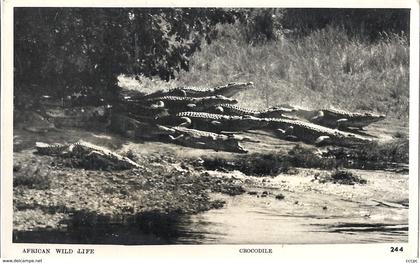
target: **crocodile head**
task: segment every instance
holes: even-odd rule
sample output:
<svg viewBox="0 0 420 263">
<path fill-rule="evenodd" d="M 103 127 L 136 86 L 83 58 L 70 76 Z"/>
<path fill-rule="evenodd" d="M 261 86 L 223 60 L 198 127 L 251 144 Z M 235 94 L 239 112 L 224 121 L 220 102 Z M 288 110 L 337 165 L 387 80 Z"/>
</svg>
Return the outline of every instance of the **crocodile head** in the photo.
<svg viewBox="0 0 420 263">
<path fill-rule="evenodd" d="M 365 112 L 363 115 L 363 119 L 364 119 L 369 122 L 373 122 L 382 120 L 386 118 L 386 115 L 382 114 L 378 114 L 369 112 Z"/>
<path fill-rule="evenodd" d="M 224 86 L 222 86 L 215 88 L 215 94 L 220 95 L 222 95 L 228 97 L 234 96 L 236 94 L 242 91 L 244 91 L 254 87 L 254 83 L 252 82 L 248 82 L 244 83 L 230 83 Z"/>
<path fill-rule="evenodd" d="M 378 114 L 369 112 L 366 112 L 358 114 L 345 119 L 344 120 L 340 125 L 344 126 L 353 127 L 357 127 L 362 128 L 369 125 L 369 124 L 382 120 L 386 118 L 386 116 L 382 114 Z"/>
</svg>

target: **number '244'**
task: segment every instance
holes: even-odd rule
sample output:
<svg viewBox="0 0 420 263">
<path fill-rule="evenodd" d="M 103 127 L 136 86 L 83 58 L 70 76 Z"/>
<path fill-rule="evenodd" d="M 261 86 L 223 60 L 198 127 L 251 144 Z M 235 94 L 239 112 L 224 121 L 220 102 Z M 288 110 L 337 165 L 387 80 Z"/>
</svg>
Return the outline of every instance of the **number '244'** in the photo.
<svg viewBox="0 0 420 263">
<path fill-rule="evenodd" d="M 390 247 L 390 251 L 393 252 L 403 252 L 403 247 Z"/>
</svg>

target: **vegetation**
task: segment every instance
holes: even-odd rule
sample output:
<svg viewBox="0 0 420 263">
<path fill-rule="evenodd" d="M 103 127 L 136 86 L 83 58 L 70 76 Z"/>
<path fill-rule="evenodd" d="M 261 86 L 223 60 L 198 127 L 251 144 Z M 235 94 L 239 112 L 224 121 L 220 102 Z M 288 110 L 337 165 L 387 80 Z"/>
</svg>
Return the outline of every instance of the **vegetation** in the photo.
<svg viewBox="0 0 420 263">
<path fill-rule="evenodd" d="M 188 57 L 199 47 L 203 36 L 209 43 L 214 34 L 214 25 L 218 23 L 234 23 L 237 11 L 225 9 L 177 9 L 147 8 L 143 9 L 125 8 L 16 8 L 15 13 L 14 37 L 15 45 L 15 76 L 17 80 L 17 91 L 31 92 L 42 91 L 44 85 L 48 83 L 58 88 L 51 91 L 50 86 L 46 87 L 48 91 L 68 95 L 74 92 L 93 93 L 105 96 L 114 86 L 117 76 L 122 73 L 135 74 L 143 74 L 147 76 L 157 76 L 166 80 L 173 78 L 173 74 L 181 69 L 188 70 Z"/>
<path fill-rule="evenodd" d="M 325 176 L 321 176 L 318 174 L 315 175 L 314 181 L 316 180 L 321 183 L 325 183 L 330 182 L 340 184 L 350 185 L 359 184 L 366 184 L 367 180 L 362 178 L 359 176 L 355 175 L 351 172 L 349 171 L 339 170 L 335 170 L 331 175 Z"/>
<path fill-rule="evenodd" d="M 151 88 L 181 85 L 201 85 L 212 86 L 238 80 L 254 81 L 258 87 L 254 93 L 250 92 L 243 95 L 250 105 L 243 106 L 263 107 L 288 102 L 307 106 L 332 105 L 346 109 L 374 110 L 397 117 L 408 117 L 408 79 L 409 41 L 408 37 L 409 11 L 401 9 L 333 9 L 223 9 L 177 8 L 173 9 L 151 8 L 144 9 L 122 8 L 118 9 L 90 8 L 15 8 L 15 94 L 45 94 L 61 96 L 77 93 L 91 94 L 112 100 L 117 76 L 123 74 L 134 76 L 137 88 L 142 88 L 149 83 Z"/>
<path fill-rule="evenodd" d="M 277 152 L 257 153 L 240 156 L 233 158 L 209 157 L 204 157 L 202 165 L 205 169 L 210 170 L 230 171 L 237 170 L 242 172 L 247 175 L 258 176 L 276 176 L 280 173 L 285 173 L 290 172 L 292 167 L 312 168 L 325 169 L 329 170 L 333 169 L 337 170 L 331 180 L 340 179 L 344 179 L 339 176 L 347 176 L 351 174 L 343 174 L 339 169 L 344 168 L 367 169 L 399 169 L 409 162 L 409 148 L 407 139 L 402 139 L 383 144 L 373 143 L 353 149 L 339 147 L 327 149 L 324 153 L 318 152 L 312 148 L 301 146 L 299 143 L 286 153 L 282 152 Z"/>
<path fill-rule="evenodd" d="M 366 165 L 369 163 L 402 163 L 409 164 L 409 140 L 406 138 L 402 139 L 397 139 L 390 142 L 384 143 L 377 143 L 377 142 L 361 146 L 355 149 L 343 149 L 345 148 L 332 149 L 328 153 L 338 159 L 345 161 L 352 160 Z"/>
<path fill-rule="evenodd" d="M 242 172 L 247 175 L 258 176 L 275 176 L 282 172 L 287 172 L 290 166 L 285 155 L 281 153 L 270 152 L 270 153 L 261 154 L 259 153 L 242 156 L 238 156 L 238 158 L 233 159 L 229 159 L 217 157 L 205 157 L 202 164 L 205 169 L 210 170 L 230 171 L 237 170 Z"/>
<path fill-rule="evenodd" d="M 200 52 L 194 54 L 190 63 L 191 67 L 189 73 L 183 72 L 178 76 L 179 82 L 191 85 L 206 85 L 213 86 L 232 81 L 255 81 L 257 90 L 241 94 L 239 101 L 243 102 L 244 106 L 259 108 L 285 103 L 295 104 L 310 108 L 333 106 L 344 109 L 353 110 L 371 110 L 381 112 L 393 117 L 404 118 L 408 116 L 409 102 L 409 45 L 406 37 L 393 34 L 383 35 L 377 42 L 369 42 L 357 37 L 351 38 L 344 32 L 338 28 L 329 26 L 323 29 L 314 31 L 304 37 L 295 39 L 287 38 L 257 46 L 247 43 L 237 32 L 237 25 L 223 26 L 224 36 L 209 45 L 205 45 Z"/>
</svg>

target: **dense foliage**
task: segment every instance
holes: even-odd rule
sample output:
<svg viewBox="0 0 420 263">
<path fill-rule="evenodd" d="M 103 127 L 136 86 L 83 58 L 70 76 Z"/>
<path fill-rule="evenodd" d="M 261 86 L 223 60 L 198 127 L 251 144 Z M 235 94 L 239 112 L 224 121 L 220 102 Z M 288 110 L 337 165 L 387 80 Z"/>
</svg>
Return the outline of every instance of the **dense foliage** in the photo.
<svg viewBox="0 0 420 263">
<path fill-rule="evenodd" d="M 198 50 L 203 40 L 209 43 L 217 37 L 216 24 L 227 23 L 240 27 L 240 31 L 250 43 L 258 44 L 276 40 L 286 32 L 290 32 L 297 37 L 330 24 L 340 25 L 350 34 L 363 34 L 374 40 L 382 31 L 400 33 L 408 30 L 408 10 L 365 10 L 343 9 L 334 10 L 324 9 L 228 9 L 206 8 L 22 8 L 15 8 L 14 45 L 15 94 L 46 94 L 60 96 L 71 94 L 75 92 L 90 93 L 107 97 L 111 96 L 118 74 L 134 74 L 146 76 L 158 76 L 165 81 L 175 77 L 175 73 L 181 70 L 188 71 L 190 58 L 194 52 Z"/>
<path fill-rule="evenodd" d="M 105 91 L 114 85 L 117 75 L 122 73 L 135 74 L 142 74 L 146 76 L 157 76 L 167 80 L 174 77 L 174 72 L 184 69 L 188 71 L 188 58 L 199 46 L 203 37 L 209 42 L 214 38 L 214 25 L 218 23 L 234 23 L 236 14 L 235 10 L 217 9 L 99 9 L 85 8 L 17 8 L 15 12 L 15 77 L 18 91 L 20 88 L 27 89 L 31 86 L 41 92 L 43 87 L 49 90 L 51 85 L 56 85 L 58 94 L 68 94 L 75 91 L 88 92 L 89 87 L 94 87 L 96 92 L 100 90 Z"/>
</svg>

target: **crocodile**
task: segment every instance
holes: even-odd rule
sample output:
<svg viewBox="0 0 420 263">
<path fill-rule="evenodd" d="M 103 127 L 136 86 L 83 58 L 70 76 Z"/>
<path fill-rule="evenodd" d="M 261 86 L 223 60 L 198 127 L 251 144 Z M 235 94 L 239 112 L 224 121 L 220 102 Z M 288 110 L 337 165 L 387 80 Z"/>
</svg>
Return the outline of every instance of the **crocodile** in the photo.
<svg viewBox="0 0 420 263">
<path fill-rule="evenodd" d="M 349 147 L 371 143 L 372 139 L 353 133 L 342 131 L 311 123 L 305 121 L 276 118 L 266 118 L 261 121 L 269 122 L 268 127 L 275 130 L 275 132 L 280 138 L 303 141 L 311 144 L 322 145 L 333 145 Z"/>
<path fill-rule="evenodd" d="M 186 87 L 179 87 L 171 89 L 166 91 L 162 90 L 157 91 L 144 96 L 143 99 L 148 99 L 166 96 L 170 96 L 193 97 L 204 97 L 220 95 L 227 97 L 231 97 L 240 92 L 254 87 L 253 82 L 242 83 L 241 82 L 237 83 L 230 83 L 226 85 L 213 88 Z"/>
<path fill-rule="evenodd" d="M 281 118 L 259 118 L 251 116 L 233 116 L 217 114 L 213 114 L 202 112 L 181 112 L 176 115 L 180 126 L 192 127 L 197 129 L 210 130 L 218 132 L 225 131 L 237 131 L 257 129 L 271 130 L 274 129 L 278 135 L 289 139 L 300 140 L 311 143 L 318 144 L 330 144 L 342 146 L 351 146 L 368 143 L 372 141 L 371 139 L 351 133 L 337 130 L 304 121 Z"/>
<path fill-rule="evenodd" d="M 336 128 L 344 130 L 350 128 L 357 128 L 361 130 L 372 123 L 385 119 L 385 115 L 368 112 L 353 112 L 331 108 L 322 109 L 314 110 L 305 109 L 300 107 L 288 105 L 284 105 L 284 107 L 294 110 L 294 114 L 311 122 L 317 124 L 332 128 Z"/>
<path fill-rule="evenodd" d="M 242 153 L 246 153 L 248 152 L 239 142 L 248 140 L 248 138 L 235 135 L 231 134 L 232 135 L 219 134 L 211 132 L 198 130 L 179 126 L 171 127 L 160 126 L 161 129 L 166 129 L 169 133 L 173 133 L 168 136 L 171 142 L 185 146 L 195 148 L 212 149 L 218 151 L 224 151 Z"/>
<path fill-rule="evenodd" d="M 113 114 L 111 117 L 111 129 L 116 132 L 121 133 L 125 136 L 133 138 L 153 139 L 164 138 L 168 138 L 173 142 L 186 146 L 197 148 L 205 148 L 235 152 L 246 152 L 239 143 L 239 141 L 252 141 L 248 138 L 235 135 L 224 135 L 177 126 L 173 127 L 168 127 L 161 125 L 157 125 L 138 121 L 132 118 L 119 114 Z"/>
<path fill-rule="evenodd" d="M 222 104 L 235 104 L 239 102 L 235 99 L 228 98 L 221 95 L 213 96 L 195 98 L 191 97 L 168 96 L 160 97 L 155 98 L 146 100 L 146 105 L 152 107 L 156 105 L 163 104 L 165 108 L 167 108 L 169 112 L 174 113 L 183 111 L 194 110 L 201 110 L 205 108 L 213 105 Z"/>
<path fill-rule="evenodd" d="M 291 113 L 295 110 L 289 108 L 281 107 L 274 107 L 265 109 L 260 111 L 256 110 L 249 109 L 230 104 L 220 104 L 206 109 L 206 111 L 213 113 L 225 114 L 226 115 L 249 116 L 257 117 L 262 118 L 285 118 L 294 119 L 296 118 L 286 116 L 283 114 L 287 113 Z"/>
<path fill-rule="evenodd" d="M 122 170 L 134 168 L 140 168 L 141 166 L 132 160 L 107 149 L 81 140 L 72 144 L 49 144 L 40 142 L 36 142 L 36 147 L 37 153 L 43 155 L 56 156 L 65 158 L 69 158 L 77 164 L 83 167 L 91 169 L 111 169 Z"/>
<path fill-rule="evenodd" d="M 269 124 L 260 120 L 262 119 L 251 116 L 241 116 L 227 115 L 203 112 L 193 112 L 189 111 L 187 112 L 181 112 L 174 115 L 168 116 L 164 118 L 157 119 L 159 124 L 176 126 L 191 127 L 202 130 L 208 130 L 216 132 L 227 131 L 240 131 L 247 130 L 258 129 L 266 127 Z"/>
</svg>

